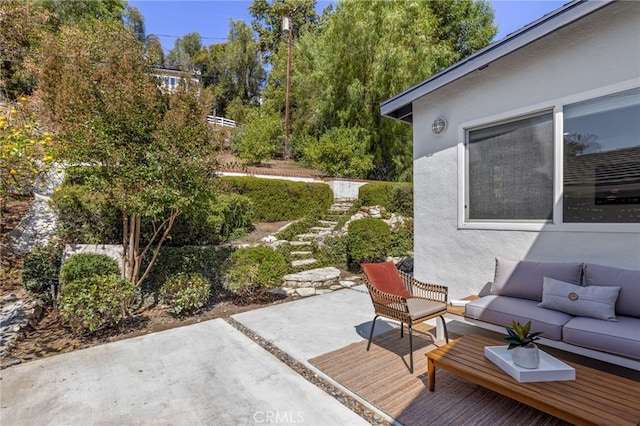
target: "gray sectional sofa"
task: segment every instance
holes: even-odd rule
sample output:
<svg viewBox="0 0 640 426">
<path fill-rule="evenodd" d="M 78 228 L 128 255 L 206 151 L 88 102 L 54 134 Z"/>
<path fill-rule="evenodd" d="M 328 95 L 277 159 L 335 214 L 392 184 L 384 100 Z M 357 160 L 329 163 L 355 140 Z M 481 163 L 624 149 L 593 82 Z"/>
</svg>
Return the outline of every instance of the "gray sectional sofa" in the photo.
<svg viewBox="0 0 640 426">
<path fill-rule="evenodd" d="M 515 261 L 497 257 L 494 280 L 488 293 L 466 305 L 465 318 L 478 325 L 482 323 L 505 327 L 511 326 L 513 320 L 523 323 L 532 321 L 532 332 L 541 331 L 544 339 L 543 343 L 635 369 L 640 369 L 640 271 L 616 268 L 594 264 Z"/>
</svg>

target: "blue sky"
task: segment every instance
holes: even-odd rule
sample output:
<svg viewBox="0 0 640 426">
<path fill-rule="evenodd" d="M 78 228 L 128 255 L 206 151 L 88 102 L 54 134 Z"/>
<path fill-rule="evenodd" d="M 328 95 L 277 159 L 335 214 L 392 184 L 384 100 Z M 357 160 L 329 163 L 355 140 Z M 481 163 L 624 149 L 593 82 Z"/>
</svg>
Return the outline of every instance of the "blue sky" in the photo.
<svg viewBox="0 0 640 426">
<path fill-rule="evenodd" d="M 251 18 L 248 12 L 248 8 L 252 1 L 240 0 L 207 0 L 191 1 L 169 0 L 130 0 L 129 3 L 139 9 L 145 20 L 146 33 L 158 35 L 166 54 L 173 46 L 176 38 L 191 32 L 197 32 L 201 35 L 203 44 L 207 46 L 225 41 L 228 31 L 230 18 L 237 20 L 243 20 L 250 24 Z M 500 39 L 561 6 L 569 1 L 535 0 L 491 0 L 490 2 L 496 13 L 496 22 L 499 28 L 496 40 Z M 317 0 L 317 9 L 320 13 L 327 5 L 336 2 Z"/>
</svg>

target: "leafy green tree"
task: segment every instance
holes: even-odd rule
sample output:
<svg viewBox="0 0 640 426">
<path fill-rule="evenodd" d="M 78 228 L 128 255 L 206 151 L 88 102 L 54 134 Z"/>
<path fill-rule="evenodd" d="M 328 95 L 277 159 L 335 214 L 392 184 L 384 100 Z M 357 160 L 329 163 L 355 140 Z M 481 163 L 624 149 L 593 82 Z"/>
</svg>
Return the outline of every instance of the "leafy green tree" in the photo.
<svg viewBox="0 0 640 426">
<path fill-rule="evenodd" d="M 252 4 L 249 8 L 250 13 L 253 18 L 252 25 L 253 29 L 258 35 L 259 47 L 265 58 L 266 62 L 271 63 L 270 59 L 272 55 L 278 52 L 284 46 L 286 51 L 286 42 L 288 35 L 283 32 L 282 23 L 282 18 L 286 16 L 291 16 L 292 24 L 293 40 L 298 39 L 300 35 L 317 26 L 318 24 L 318 16 L 315 10 L 316 0 L 274 0 L 270 3 L 266 0 L 254 0 Z"/>
<path fill-rule="evenodd" d="M 244 105 L 258 105 L 260 92 L 265 76 L 265 72 L 257 42 L 253 37 L 253 31 L 244 21 L 236 21 L 230 20 L 230 26 L 227 42 L 210 46 L 208 50 L 202 50 L 195 60 L 196 65 L 201 71 L 204 84 L 211 89 L 214 99 L 214 107 L 218 115 L 226 115 L 227 106 L 236 98 Z"/>
<path fill-rule="evenodd" d="M 281 118 L 278 114 L 262 109 L 255 108 L 248 113 L 247 122 L 239 128 L 234 136 L 236 147 L 236 155 L 247 164 L 256 164 L 264 160 L 271 158 L 282 144 L 284 132 L 283 125 Z"/>
<path fill-rule="evenodd" d="M 43 106 L 42 113 L 58 132 L 60 156 L 71 164 L 80 163 L 97 166 L 100 172 L 90 177 L 89 184 L 122 212 L 123 231 L 124 275 L 132 283 L 138 286 L 144 281 L 177 217 L 185 208 L 196 202 L 213 177 L 215 165 L 209 157 L 214 148 L 206 119 L 211 97 L 193 85 L 183 85 L 170 95 L 163 95 L 159 90 L 144 57 L 144 46 L 135 36 L 125 30 L 122 22 L 95 22 L 92 31 L 63 27 L 59 35 L 47 37 L 43 43 L 43 56 L 37 65 L 39 84 L 37 95 Z M 143 241 L 140 230 L 143 216 L 152 223 L 152 231 Z M 55 54 L 65 52 L 75 60 Z"/>
<path fill-rule="evenodd" d="M 306 144 L 303 149 L 303 157 L 309 166 L 324 171 L 327 175 L 337 177 L 356 178 L 365 175 L 373 168 L 372 155 L 367 154 L 368 144 L 366 132 L 359 128 L 334 128 L 321 136 L 319 140 Z"/>
<path fill-rule="evenodd" d="M 345 0 L 338 3 L 336 11 L 327 18 L 320 31 L 304 34 L 297 44 L 294 80 L 292 86 L 292 98 L 298 100 L 293 116 L 295 130 L 320 134 L 334 127 L 358 127 L 366 129 L 370 142 L 368 152 L 374 155 L 374 168 L 367 177 L 389 180 L 396 179 L 412 165 L 411 130 L 407 126 L 394 120 L 381 117 L 379 103 L 410 87 L 490 42 L 495 32 L 492 9 L 485 0 L 444 1 L 414 0 L 399 2 Z"/>
<path fill-rule="evenodd" d="M 191 72 L 195 70 L 194 60 L 202 48 L 201 36 L 196 32 L 192 32 L 176 39 L 173 49 L 168 54 L 165 60 L 165 64 L 168 68 L 177 69 L 184 71 Z"/>
</svg>

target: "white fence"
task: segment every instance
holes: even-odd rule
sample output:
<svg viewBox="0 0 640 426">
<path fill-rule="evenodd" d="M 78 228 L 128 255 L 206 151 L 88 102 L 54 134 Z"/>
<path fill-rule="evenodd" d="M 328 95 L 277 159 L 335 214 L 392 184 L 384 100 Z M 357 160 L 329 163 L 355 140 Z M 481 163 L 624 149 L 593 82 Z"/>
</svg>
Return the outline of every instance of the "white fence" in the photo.
<svg viewBox="0 0 640 426">
<path fill-rule="evenodd" d="M 236 124 L 234 120 L 227 119 L 223 117 L 219 117 L 214 115 L 211 115 L 207 117 L 207 121 L 214 124 L 215 125 L 219 125 L 224 127 L 228 127 L 235 128 Z"/>
</svg>

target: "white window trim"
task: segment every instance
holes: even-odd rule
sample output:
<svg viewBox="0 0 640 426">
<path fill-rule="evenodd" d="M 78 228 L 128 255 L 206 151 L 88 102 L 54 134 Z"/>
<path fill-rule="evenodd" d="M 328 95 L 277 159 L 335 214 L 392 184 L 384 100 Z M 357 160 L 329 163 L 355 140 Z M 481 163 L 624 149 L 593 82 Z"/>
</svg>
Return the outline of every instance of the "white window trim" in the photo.
<svg viewBox="0 0 640 426">
<path fill-rule="evenodd" d="M 563 223 L 563 174 L 564 170 L 563 153 L 564 143 L 556 143 L 563 140 L 563 106 L 639 87 L 638 80 L 632 79 L 627 81 L 579 93 L 573 95 L 526 107 L 458 124 L 458 142 L 457 146 L 458 162 L 458 229 L 483 230 L 553 231 L 564 232 L 600 232 L 623 233 L 640 233 L 640 224 L 606 223 Z M 466 145 L 469 130 L 516 120 L 520 117 L 535 114 L 548 112 L 553 111 L 554 141 L 554 200 L 553 220 L 549 221 L 544 220 L 538 221 L 467 221 L 466 216 L 467 191 L 468 183 Z"/>
</svg>

